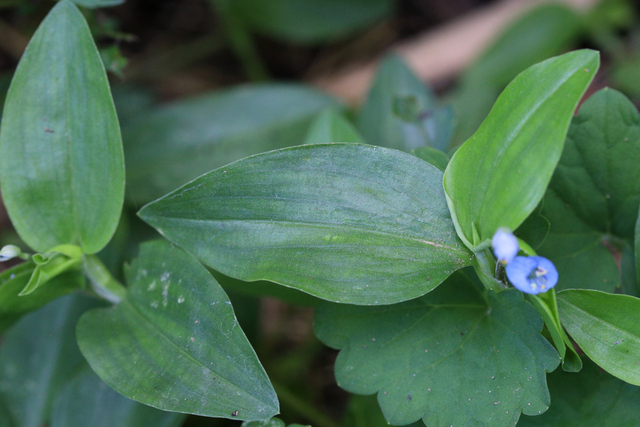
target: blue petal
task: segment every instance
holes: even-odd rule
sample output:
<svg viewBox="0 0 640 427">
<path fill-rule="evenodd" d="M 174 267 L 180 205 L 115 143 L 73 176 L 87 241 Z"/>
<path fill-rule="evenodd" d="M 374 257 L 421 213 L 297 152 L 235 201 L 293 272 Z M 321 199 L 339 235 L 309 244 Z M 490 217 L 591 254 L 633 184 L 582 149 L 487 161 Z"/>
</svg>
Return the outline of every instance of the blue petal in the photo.
<svg viewBox="0 0 640 427">
<path fill-rule="evenodd" d="M 544 257 L 536 256 L 528 257 L 518 256 L 506 266 L 506 271 L 509 281 L 518 289 L 523 292 L 531 294 L 537 294 L 545 292 L 552 288 L 557 284 L 558 278 L 558 274 L 557 270 L 552 262 Z"/>
<path fill-rule="evenodd" d="M 494 249 L 494 253 L 498 261 L 503 261 L 507 263 L 511 262 L 516 256 L 519 250 L 517 238 L 513 235 L 509 229 L 505 228 L 500 228 L 494 235 L 492 239 L 492 245 Z"/>
</svg>

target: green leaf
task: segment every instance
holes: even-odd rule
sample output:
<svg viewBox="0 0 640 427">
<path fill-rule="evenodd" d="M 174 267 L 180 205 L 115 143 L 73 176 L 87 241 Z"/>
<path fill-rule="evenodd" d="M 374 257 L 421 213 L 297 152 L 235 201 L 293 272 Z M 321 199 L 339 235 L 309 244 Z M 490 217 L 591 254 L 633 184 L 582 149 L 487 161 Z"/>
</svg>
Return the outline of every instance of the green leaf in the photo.
<svg viewBox="0 0 640 427">
<path fill-rule="evenodd" d="M 442 286 L 424 297 L 400 304 L 381 307 L 363 307 L 329 304 L 318 310 L 315 323 L 317 336 L 329 346 L 341 350 L 335 365 L 336 378 L 339 386 L 353 393 L 364 394 L 376 393 L 383 412 L 390 425 L 405 425 L 421 418 L 426 425 L 514 425 L 521 413 L 538 414 L 548 409 L 550 399 L 546 384 L 546 373 L 558 367 L 559 357 L 555 350 L 540 334 L 543 323 L 535 309 L 525 302 L 521 292 L 511 289 L 497 293 L 489 292 L 488 297 L 465 274 L 457 273 Z"/>
<path fill-rule="evenodd" d="M 113 389 L 132 399 L 159 409 L 207 416 L 249 420 L 269 418 L 278 412 L 277 398 L 268 378 L 239 325 L 227 296 L 207 270 L 188 254 L 164 241 L 155 241 L 142 245 L 139 256 L 126 273 L 129 288 L 127 297 L 116 307 L 88 312 L 80 319 L 77 329 L 78 343 L 83 354 L 95 372 Z"/>
<path fill-rule="evenodd" d="M 520 239 L 528 243 L 532 249 L 537 250 L 544 242 L 550 231 L 550 223 L 548 219 L 541 214 L 542 208 L 542 204 L 529 215 L 529 216 L 513 233 Z"/>
<path fill-rule="evenodd" d="M 327 109 L 319 115 L 310 128 L 304 143 L 307 144 L 312 144 L 334 142 L 341 142 L 364 143 L 364 141 L 352 124 L 347 121 L 343 116 L 332 109 Z"/>
<path fill-rule="evenodd" d="M 544 199 L 543 215 L 552 223 L 550 233 L 539 252 L 546 257 L 553 260 L 560 274 L 559 289 L 574 288 L 588 288 L 606 291 L 612 291 L 621 285 L 620 273 L 612 253 L 619 255 L 625 248 L 632 245 L 640 200 L 640 170 L 637 166 L 640 161 L 640 117 L 634 105 L 617 91 L 605 89 L 598 92 L 585 102 L 571 124 L 563 153 Z M 637 292 L 637 286 L 634 282 L 633 289 L 622 289 L 626 292 Z"/>
<path fill-rule="evenodd" d="M 528 69 L 515 78 L 499 97 L 489 115 L 478 130 L 453 156 L 444 175 L 444 186 L 447 199 L 458 234 L 470 249 L 477 251 L 488 246 L 493 235 L 499 227 L 507 227 L 514 230 L 524 221 L 539 203 L 560 157 L 569 123 L 578 102 L 597 71 L 599 61 L 598 52 L 583 50 L 570 53 L 544 61 Z"/>
<path fill-rule="evenodd" d="M 38 287 L 34 292 L 25 296 L 19 296 L 20 292 L 24 289 L 32 275 L 36 266 L 30 262 L 26 262 L 0 273 L 0 334 L 26 313 L 37 309 L 57 298 L 82 288 L 85 282 L 84 277 L 77 271 L 67 272 L 48 281 L 45 286 Z"/>
<path fill-rule="evenodd" d="M 640 385 L 640 324 L 637 319 L 640 312 L 640 299 L 625 295 L 617 295 L 591 290 L 568 290 L 558 293 L 558 306 L 562 323 L 569 334 L 589 357 L 602 368 L 613 375 L 625 381 L 635 385 Z"/>
<path fill-rule="evenodd" d="M 125 397 L 108 387 L 97 375 L 87 368 L 67 382 L 61 390 L 56 399 L 52 411 L 50 427 L 90 426 L 95 427 L 139 427 L 143 426 L 164 427 L 179 427 L 186 417 L 184 414 L 164 412 L 136 402 Z"/>
<path fill-rule="evenodd" d="M 371 144 L 408 151 L 428 144 L 429 140 L 421 120 L 421 115 L 433 112 L 436 107 L 436 101 L 432 92 L 409 68 L 399 56 L 393 55 L 387 58 L 381 63 L 364 105 L 358 117 L 358 128 L 367 142 Z"/>
<path fill-rule="evenodd" d="M 12 414 L 16 425 L 22 427 L 40 427 L 47 422 L 55 396 L 64 383 L 84 362 L 74 340 L 76 322 L 81 313 L 89 307 L 96 305 L 95 300 L 73 296 L 66 296 L 51 303 L 39 310 L 26 316 L 4 335 L 0 350 L 0 400 L 4 401 Z"/>
<path fill-rule="evenodd" d="M 440 170 L 444 172 L 446 168 L 449 161 L 449 158 L 446 153 L 435 148 L 428 146 L 420 147 L 410 152 L 417 157 L 435 166 Z"/>
<path fill-rule="evenodd" d="M 388 427 L 389 425 L 385 419 L 378 404 L 376 396 L 350 395 L 343 425 L 351 427 Z M 421 420 L 404 427 L 424 427 L 424 424 Z"/>
<path fill-rule="evenodd" d="M 241 427 L 285 427 L 286 425 L 283 421 L 278 418 L 274 418 L 264 421 L 251 421 L 243 422 Z M 304 426 L 300 424 L 289 424 L 288 427 L 312 427 L 308 425 Z"/>
<path fill-rule="evenodd" d="M 306 0 L 302 2 L 295 0 L 231 0 L 229 4 L 233 12 L 243 23 L 257 32 L 290 42 L 307 44 L 328 42 L 339 38 L 343 38 L 376 22 L 388 16 L 392 11 L 394 2 L 390 0 Z"/>
<path fill-rule="evenodd" d="M 250 157 L 223 167 L 201 177 L 142 209 L 138 215 L 168 239 L 184 248 L 209 266 L 229 276 L 249 281 L 264 279 L 292 287 L 328 300 L 358 304 L 385 304 L 414 298 L 432 290 L 454 271 L 471 263 L 471 255 L 457 237 L 450 219 L 441 184 L 442 171 L 415 157 L 395 150 L 357 144 L 316 144 L 274 151 Z"/>
<path fill-rule="evenodd" d="M 153 109 L 141 114 L 134 120 L 129 120 L 123 131 L 128 169 L 127 182 L 129 200 L 139 205 L 160 197 L 204 173 L 231 162 L 253 154 L 303 143 L 309 127 L 316 115 L 327 108 L 339 108 L 338 102 L 328 96 L 301 86 L 276 84 L 270 85 L 240 87 L 180 101 Z"/>
<path fill-rule="evenodd" d="M 56 4 L 35 33 L 20 61 L 7 96 L 0 135 L 0 180 L 3 199 L 12 222 L 21 238 L 33 249 L 44 252 L 59 244 L 77 244 L 87 253 L 97 252 L 107 244 L 114 232 L 120 216 L 124 194 L 124 162 L 119 127 L 104 68 L 84 17 L 73 4 L 63 0 Z"/>
<path fill-rule="evenodd" d="M 602 371 L 592 362 L 585 360 L 584 369 L 578 374 L 568 373 L 558 370 L 548 376 L 549 387 L 553 403 L 548 411 L 537 417 L 522 417 L 518 423 L 518 427 L 547 427 L 551 426 L 574 427 L 594 426 L 605 427 L 634 426 L 640 418 L 640 411 L 637 403 L 640 398 L 640 388 L 629 385 Z"/>
<path fill-rule="evenodd" d="M 0 425 L 4 427 L 16 427 L 11 416 L 11 414 L 5 403 L 0 399 Z"/>
</svg>

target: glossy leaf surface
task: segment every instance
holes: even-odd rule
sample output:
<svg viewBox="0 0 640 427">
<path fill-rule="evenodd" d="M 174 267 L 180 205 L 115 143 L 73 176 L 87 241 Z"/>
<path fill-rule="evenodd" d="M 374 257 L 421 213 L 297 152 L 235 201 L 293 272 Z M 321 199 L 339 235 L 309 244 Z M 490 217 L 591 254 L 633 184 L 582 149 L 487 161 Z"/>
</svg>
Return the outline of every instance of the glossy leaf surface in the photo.
<svg viewBox="0 0 640 427">
<path fill-rule="evenodd" d="M 549 387 L 552 398 L 552 404 L 548 411 L 537 417 L 521 417 L 518 427 L 547 427 L 551 426 L 580 427 L 587 425 L 606 427 L 634 426 L 640 418 L 640 410 L 637 403 L 640 398 L 640 388 L 628 384 L 602 371 L 592 361 L 586 360 L 583 369 L 579 374 L 569 373 L 558 370 L 548 376 Z"/>
<path fill-rule="evenodd" d="M 80 349 L 93 369 L 110 387 L 129 398 L 163 410 L 242 420 L 266 419 L 278 412 L 277 398 L 265 372 L 237 322 L 229 299 L 206 269 L 188 254 L 164 241 L 154 241 L 143 245 L 139 256 L 126 273 L 129 289 L 127 297 L 116 307 L 88 312 L 79 320 L 77 332 Z"/>
<path fill-rule="evenodd" d="M 119 220 L 124 194 L 124 162 L 119 127 L 104 68 L 84 17 L 73 4 L 64 0 L 57 3 L 35 33 L 18 65 L 7 96 L 0 135 L 0 180 L 4 202 L 13 224 L 23 240 L 36 251 L 44 252 L 59 244 L 76 244 L 89 254 L 99 251 L 111 238 Z"/>
<path fill-rule="evenodd" d="M 328 300 L 358 304 L 385 304 L 414 298 L 430 291 L 456 270 L 471 264 L 471 255 L 457 237 L 449 216 L 441 184 L 442 172 L 433 166 L 411 155 L 394 150 L 357 144 L 317 144 L 278 150 L 244 159 L 211 172 L 142 209 L 138 214 L 168 239 L 184 248 L 209 266 L 229 276 L 250 281 L 263 279 L 280 283 Z"/>
<path fill-rule="evenodd" d="M 51 303 L 39 310 L 24 317 L 4 335 L 0 348 L 0 399 L 4 401 L 11 413 L 16 426 L 25 427 L 40 427 L 48 421 L 54 399 L 61 387 L 68 379 L 84 362 L 75 342 L 75 327 L 78 317 L 89 307 L 95 306 L 95 301 L 77 296 L 65 296 Z"/>
<path fill-rule="evenodd" d="M 448 165 L 444 178 L 444 185 L 453 219 L 460 237 L 470 249 L 479 250 L 488 245 L 490 239 L 499 227 L 507 227 L 514 230 L 529 216 L 543 196 L 554 169 L 561 155 L 568 126 L 578 102 L 596 73 L 599 63 L 598 52 L 583 50 L 570 53 L 544 61 L 526 70 L 514 79 L 499 97 L 489 115 L 478 130 L 454 155 Z"/>
<path fill-rule="evenodd" d="M 422 419 L 426 425 L 514 425 L 522 413 L 533 415 L 543 412 L 549 407 L 549 395 L 546 384 L 546 373 L 556 368 L 559 362 L 558 354 L 540 334 L 543 322 L 536 310 L 524 301 L 522 293 L 515 290 L 506 290 L 497 294 L 490 292 L 487 298 L 479 287 L 458 272 L 442 286 L 426 296 L 405 303 L 380 307 L 360 307 L 344 305 L 329 305 L 317 312 L 315 325 L 318 337 L 329 346 L 341 350 L 335 364 L 336 378 L 339 386 L 353 393 L 364 394 L 377 393 L 379 403 L 388 422 L 394 425 L 403 425 Z"/>
<path fill-rule="evenodd" d="M 553 260 L 560 274 L 559 288 L 588 288 L 612 292 L 621 285 L 620 273 L 612 252 L 620 254 L 626 246 L 630 249 L 633 241 L 640 197 L 640 118 L 634 105 L 623 95 L 611 89 L 605 89 L 598 92 L 585 102 L 572 122 L 563 154 L 551 181 L 544 200 L 543 214 L 551 223 L 550 233 L 539 252 L 546 257 Z M 631 289 L 622 289 L 626 293 L 637 293 L 637 284 L 631 283 Z"/>
<path fill-rule="evenodd" d="M 231 162 L 253 154 L 284 147 L 302 144 L 309 128 L 316 115 L 327 108 L 340 108 L 338 102 L 328 96 L 304 87 L 292 85 L 257 85 L 235 88 L 184 100 L 151 109 L 128 121 L 123 130 L 128 170 L 127 174 L 128 198 L 138 206 L 162 196 L 204 173 Z"/>
<path fill-rule="evenodd" d="M 60 391 L 53 406 L 51 418 L 51 427 L 87 426 L 96 427 L 140 427 L 144 426 L 163 427 L 179 427 L 186 417 L 184 414 L 164 412 L 136 402 L 125 397 L 108 387 L 97 375 L 87 368 L 68 381 Z"/>
<path fill-rule="evenodd" d="M 640 311 L 640 299 L 631 296 L 610 294 L 598 291 L 586 290 L 568 290 L 558 293 L 558 306 L 562 323 L 569 334 L 589 357 L 602 368 L 611 374 L 631 384 L 640 385 L 640 325 L 636 319 Z"/>
</svg>

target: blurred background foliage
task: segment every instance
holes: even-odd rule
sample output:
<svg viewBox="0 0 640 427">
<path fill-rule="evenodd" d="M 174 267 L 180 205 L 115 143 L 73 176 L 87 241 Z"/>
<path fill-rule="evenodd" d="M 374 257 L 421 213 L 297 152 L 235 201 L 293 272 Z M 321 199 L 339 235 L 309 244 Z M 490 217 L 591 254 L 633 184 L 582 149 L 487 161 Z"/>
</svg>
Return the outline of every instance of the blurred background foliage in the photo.
<svg viewBox="0 0 640 427">
<path fill-rule="evenodd" d="M 640 26 L 637 3 L 627 0 L 592 1 L 578 12 L 569 1 L 536 2 L 503 26 L 486 50 L 475 52 L 465 70 L 425 82 L 393 48 L 502 2 L 483 0 L 73 0 L 83 8 L 109 74 L 122 129 L 127 171 L 127 202 L 118 233 L 100 256 L 116 277 L 122 277 L 122 264 L 135 256 L 139 243 L 156 235 L 134 216 L 138 208 L 208 171 L 252 154 L 287 146 L 330 141 L 361 141 L 411 152 L 443 169 L 454 149 L 475 131 L 506 84 L 526 67 L 567 50 L 586 47 L 602 51 L 603 65 L 592 90 L 611 85 L 636 102 L 640 101 Z M 229 294 L 240 321 L 271 378 L 281 401 L 282 419 L 287 423 L 311 423 L 317 427 L 387 425 L 373 396 L 350 396 L 336 386 L 332 370 L 336 352 L 322 346 L 312 332 L 313 309 L 318 299 L 264 281 L 249 285 L 213 272 Z M 27 316 L 5 335 L 0 351 L 0 364 L 20 359 L 23 366 L 39 365 L 41 369 L 0 388 L 0 395 L 17 394 L 24 401 L 34 398 L 24 381 L 49 381 L 38 396 L 43 419 L 55 426 L 58 415 L 72 410 L 56 399 L 58 395 L 84 396 L 88 387 L 120 409 L 129 423 L 158 416 L 124 403 L 87 370 L 74 344 L 64 344 L 64 351 L 46 339 L 54 331 L 62 337 L 74 335 L 69 319 L 79 313 L 58 311 L 59 323 L 41 325 L 52 308 L 45 308 Z M 13 71 L 29 39 L 54 2 L 41 0 L 0 0 L 0 102 L 4 99 Z M 358 105 L 317 88 L 313 82 L 373 61 L 379 63 L 368 93 Z M 0 209 L 0 244 L 19 243 L 4 211 Z M 186 426 L 217 426 L 240 425 L 236 422 L 190 416 Z M 45 355 L 24 351 L 26 346 L 53 346 Z M 155 425 L 178 425 L 185 417 L 170 417 Z M 73 382 L 63 386 L 60 374 L 75 375 Z M 0 400 L 0 425 L 8 410 Z M 31 342 L 22 339 L 21 331 L 31 331 Z M 66 299 L 56 302 L 62 311 L 70 303 Z M 60 366 L 63 355 L 74 364 Z M 97 404 L 96 399 L 84 403 L 88 409 Z"/>
</svg>

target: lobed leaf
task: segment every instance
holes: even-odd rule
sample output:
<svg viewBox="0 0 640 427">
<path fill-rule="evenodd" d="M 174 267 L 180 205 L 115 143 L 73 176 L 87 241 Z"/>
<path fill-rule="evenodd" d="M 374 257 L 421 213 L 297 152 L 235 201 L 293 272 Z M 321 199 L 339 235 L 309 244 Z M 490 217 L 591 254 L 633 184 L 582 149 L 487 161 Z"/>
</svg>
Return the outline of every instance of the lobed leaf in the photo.
<svg viewBox="0 0 640 427">
<path fill-rule="evenodd" d="M 124 195 L 124 161 L 119 126 L 103 65 L 84 17 L 71 2 L 64 0 L 56 4 L 33 36 L 17 68 L 7 96 L 0 134 L 0 181 L 3 199 L 11 220 L 22 240 L 38 252 L 45 252 L 58 244 L 77 244 L 87 253 L 95 253 L 105 246 L 113 235 L 120 216 Z"/>
<path fill-rule="evenodd" d="M 631 248 L 640 201 L 640 170 L 637 166 L 640 161 L 640 116 L 635 106 L 623 95 L 615 90 L 603 89 L 592 96 L 582 106 L 577 116 L 573 119 L 562 156 L 551 181 L 544 200 L 543 215 L 549 219 L 551 226 L 550 234 L 538 252 L 553 260 L 560 274 L 559 289 L 574 288 L 589 288 L 612 292 L 622 284 L 619 269 L 612 253 L 620 254 L 626 247 Z M 637 283 L 632 283 L 622 290 L 627 293 L 637 293 Z"/>
<path fill-rule="evenodd" d="M 405 303 L 378 307 L 362 307 L 328 304 L 318 310 L 315 323 L 317 336 L 328 346 L 341 350 L 335 365 L 336 378 L 339 386 L 353 393 L 364 394 L 376 393 L 387 422 L 394 425 L 403 425 L 422 419 L 426 425 L 514 425 L 522 413 L 532 415 L 545 412 L 550 402 L 545 373 L 555 369 L 559 362 L 558 354 L 540 334 L 543 322 L 536 310 L 524 301 L 522 293 L 510 288 L 497 294 L 490 292 L 486 298 L 479 287 L 463 274 L 457 273 L 442 286 L 426 296 Z"/>
<path fill-rule="evenodd" d="M 516 77 L 502 93 L 487 118 L 473 136 L 457 150 L 449 163 L 444 175 L 444 188 L 451 214 L 459 236 L 470 249 L 477 251 L 489 246 L 491 237 L 499 227 L 507 227 L 514 230 L 529 216 L 541 200 L 560 156 L 569 123 L 578 102 L 596 73 L 599 63 L 598 52 L 582 50 L 549 59 L 531 67 Z"/>
<path fill-rule="evenodd" d="M 398 151 L 358 144 L 316 144 L 274 151 L 250 157 L 210 172 L 142 209 L 138 214 L 169 240 L 179 245 L 211 267 L 229 276 L 249 281 L 264 279 L 292 287 L 327 300 L 359 304 L 385 304 L 414 298 L 432 290 L 454 271 L 471 263 L 471 255 L 457 237 L 449 216 L 441 185 L 442 171 L 415 157 Z"/>
<path fill-rule="evenodd" d="M 278 412 L 277 398 L 266 374 L 239 325 L 227 296 L 207 270 L 188 254 L 164 241 L 153 241 L 142 245 L 139 256 L 125 274 L 129 285 L 127 297 L 116 307 L 87 312 L 78 322 L 77 331 L 78 343 L 83 354 L 93 369 L 110 387 L 129 398 L 162 410 L 242 420 L 267 419 Z"/>
</svg>

